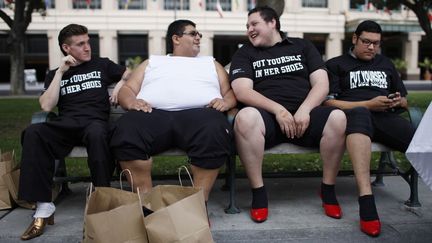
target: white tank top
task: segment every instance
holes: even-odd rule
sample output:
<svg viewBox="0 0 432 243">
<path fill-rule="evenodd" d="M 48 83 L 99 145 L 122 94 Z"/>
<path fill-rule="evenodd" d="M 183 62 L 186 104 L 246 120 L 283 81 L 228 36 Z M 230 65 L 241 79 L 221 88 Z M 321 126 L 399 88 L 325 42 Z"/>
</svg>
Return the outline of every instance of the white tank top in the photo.
<svg viewBox="0 0 432 243">
<path fill-rule="evenodd" d="M 220 88 L 218 77 L 215 66 L 213 57 L 208 56 L 194 57 L 162 56 L 151 55 L 145 71 L 144 78 L 140 91 L 137 96 L 137 99 L 142 99 L 149 103 L 154 108 L 171 111 L 175 111 L 187 109 L 204 107 L 210 103 L 214 98 L 222 98 Z"/>
</svg>

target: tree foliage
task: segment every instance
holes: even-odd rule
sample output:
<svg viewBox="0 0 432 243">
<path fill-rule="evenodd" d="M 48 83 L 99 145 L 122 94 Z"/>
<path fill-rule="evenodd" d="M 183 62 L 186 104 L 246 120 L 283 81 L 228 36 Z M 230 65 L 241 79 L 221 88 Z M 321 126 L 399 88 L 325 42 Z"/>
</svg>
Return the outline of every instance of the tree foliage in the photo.
<svg viewBox="0 0 432 243">
<path fill-rule="evenodd" d="M 26 38 L 25 33 L 32 20 L 32 14 L 34 11 L 38 11 L 43 15 L 45 15 L 46 6 L 45 5 L 45 1 L 41 0 L 6 0 L 5 2 L 8 8 L 13 9 L 13 18 L 6 13 L 3 9 L 0 9 L 0 17 L 7 25 L 10 29 L 8 33 L 7 44 L 10 51 L 11 69 L 11 94 L 24 94 L 24 45 Z"/>
</svg>

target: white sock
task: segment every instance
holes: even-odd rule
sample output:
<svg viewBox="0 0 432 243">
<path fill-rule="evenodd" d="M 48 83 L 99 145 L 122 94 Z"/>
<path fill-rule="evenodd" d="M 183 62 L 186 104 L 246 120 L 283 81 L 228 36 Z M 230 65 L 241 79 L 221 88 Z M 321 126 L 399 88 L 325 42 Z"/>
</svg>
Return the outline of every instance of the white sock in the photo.
<svg viewBox="0 0 432 243">
<path fill-rule="evenodd" d="M 37 205 L 35 214 L 32 216 L 35 218 L 47 218 L 52 215 L 55 211 L 55 207 L 54 203 L 50 202 L 37 202 Z"/>
</svg>

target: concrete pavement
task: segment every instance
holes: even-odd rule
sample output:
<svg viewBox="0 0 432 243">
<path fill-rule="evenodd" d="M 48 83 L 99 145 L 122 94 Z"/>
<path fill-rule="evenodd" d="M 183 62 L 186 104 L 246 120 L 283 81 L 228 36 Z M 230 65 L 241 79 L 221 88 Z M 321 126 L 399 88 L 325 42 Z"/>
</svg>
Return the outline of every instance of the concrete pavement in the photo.
<svg viewBox="0 0 432 243">
<path fill-rule="evenodd" d="M 359 231 L 359 222 L 356 185 L 353 176 L 338 177 L 336 190 L 343 212 L 343 217 L 339 220 L 333 219 L 324 215 L 317 192 L 320 182 L 320 178 L 287 178 L 265 179 L 266 186 L 269 192 L 269 203 L 270 217 L 265 223 L 257 224 L 251 221 L 248 214 L 251 192 L 246 179 L 237 179 L 237 205 L 242 211 L 238 214 L 225 214 L 223 210 L 228 201 L 228 193 L 220 190 L 223 180 L 218 180 L 210 198 L 209 207 L 209 214 L 213 236 L 216 242 L 238 243 L 293 242 L 432 242 L 432 193 L 419 179 L 419 196 L 422 208 L 414 210 L 405 207 L 403 203 L 409 196 L 409 188 L 405 181 L 399 176 L 386 176 L 384 180 L 387 186 L 373 188 L 382 224 L 382 234 L 377 238 L 371 238 Z M 86 183 L 71 184 L 72 193 L 58 203 L 55 217 L 56 225 L 47 227 L 44 235 L 29 242 L 79 242 L 82 238 L 82 225 L 85 202 Z M 8 212 L 0 211 L 0 242 L 20 242 L 19 237 L 31 221 L 32 211 L 20 208 Z M 179 184 L 175 181 L 166 180 L 154 182 L 156 184 Z"/>
</svg>

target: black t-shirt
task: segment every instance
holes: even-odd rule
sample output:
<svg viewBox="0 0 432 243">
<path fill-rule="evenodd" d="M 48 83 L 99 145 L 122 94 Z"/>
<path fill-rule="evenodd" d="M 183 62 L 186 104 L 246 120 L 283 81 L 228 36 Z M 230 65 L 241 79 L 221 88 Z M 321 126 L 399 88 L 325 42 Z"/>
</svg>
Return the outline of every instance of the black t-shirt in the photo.
<svg viewBox="0 0 432 243">
<path fill-rule="evenodd" d="M 382 55 L 377 54 L 371 61 L 363 61 L 352 56 L 351 52 L 329 60 L 326 63 L 329 74 L 330 84 L 330 94 L 335 94 L 337 99 L 349 101 L 360 101 L 369 100 L 378 96 L 386 96 L 397 91 L 404 97 L 407 95 L 407 91 L 394 66 L 390 59 Z"/>
<path fill-rule="evenodd" d="M 298 109 L 307 96 L 311 88 L 309 77 L 310 74 L 318 69 L 325 67 L 324 63 L 321 58 L 321 56 L 313 44 L 307 40 L 296 38 L 283 38 L 282 42 L 280 42 L 271 47 L 265 48 L 257 48 L 249 43 L 244 45 L 234 54 L 230 68 L 230 80 L 232 81 L 238 78 L 248 78 L 253 80 L 253 89 L 268 98 L 282 105 L 290 111 L 294 111 Z"/>
<path fill-rule="evenodd" d="M 90 61 L 83 63 L 78 66 L 72 67 L 63 74 L 60 86 L 60 90 L 59 99 L 57 105 L 60 116 L 71 117 L 84 122 L 90 120 L 96 119 L 103 120 L 108 120 L 110 108 L 109 97 L 107 87 L 111 84 L 120 80 L 126 68 L 116 64 L 107 58 L 92 58 Z M 57 69 L 48 72 L 45 81 L 45 91 L 49 86 Z"/>
</svg>

